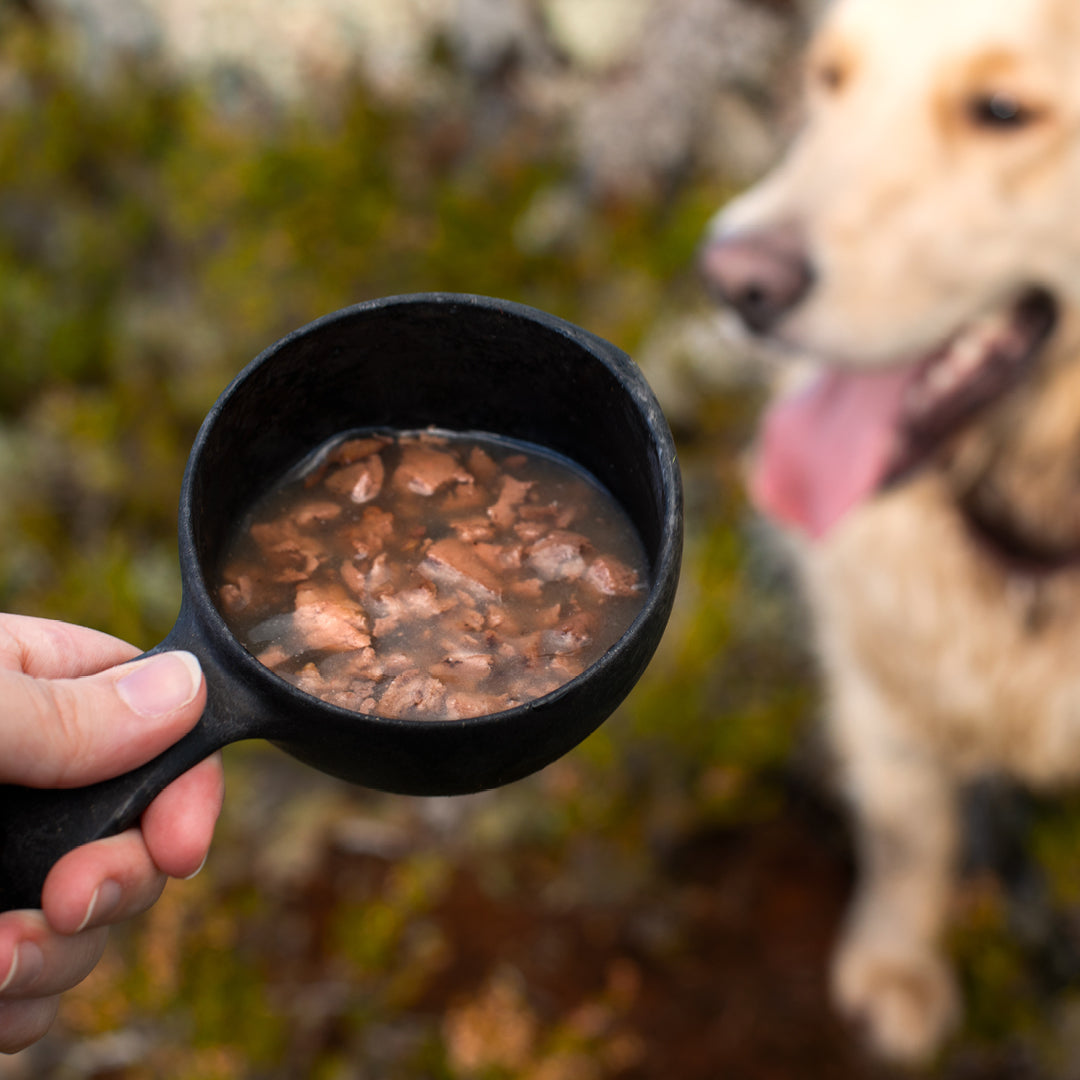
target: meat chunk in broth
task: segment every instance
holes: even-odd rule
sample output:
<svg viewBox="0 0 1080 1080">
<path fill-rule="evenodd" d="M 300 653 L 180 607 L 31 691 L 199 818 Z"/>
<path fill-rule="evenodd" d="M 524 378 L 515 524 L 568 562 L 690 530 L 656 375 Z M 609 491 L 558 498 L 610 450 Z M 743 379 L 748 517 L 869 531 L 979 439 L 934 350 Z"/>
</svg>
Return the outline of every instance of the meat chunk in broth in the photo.
<svg viewBox="0 0 1080 1080">
<path fill-rule="evenodd" d="M 647 568 L 641 544 L 622 508 L 578 466 L 540 449 L 500 439 L 423 431 L 348 435 L 315 453 L 309 463 L 259 502 L 233 540 L 216 591 L 221 612 L 240 641 L 266 665 L 304 691 L 341 707 L 388 717 L 447 720 L 498 712 L 546 694 L 582 672 L 620 638 L 641 608 L 647 591 Z"/>
</svg>

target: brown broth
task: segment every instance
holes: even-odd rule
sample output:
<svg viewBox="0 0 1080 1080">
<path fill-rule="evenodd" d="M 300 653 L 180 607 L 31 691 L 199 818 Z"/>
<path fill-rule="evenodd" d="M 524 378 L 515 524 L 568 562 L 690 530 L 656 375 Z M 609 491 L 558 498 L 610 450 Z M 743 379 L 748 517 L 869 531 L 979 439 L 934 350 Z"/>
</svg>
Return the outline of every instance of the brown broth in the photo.
<svg viewBox="0 0 1080 1080">
<path fill-rule="evenodd" d="M 420 432 L 351 434 L 326 444 L 257 503 L 228 549 L 217 590 L 219 607 L 233 633 L 264 664 L 305 691 L 335 705 L 391 718 L 452 719 L 498 712 L 548 693 L 583 671 L 618 640 L 641 609 L 648 591 L 647 564 L 640 540 L 626 514 L 610 494 L 580 467 L 539 447 L 482 435 L 458 435 L 433 429 Z"/>
</svg>

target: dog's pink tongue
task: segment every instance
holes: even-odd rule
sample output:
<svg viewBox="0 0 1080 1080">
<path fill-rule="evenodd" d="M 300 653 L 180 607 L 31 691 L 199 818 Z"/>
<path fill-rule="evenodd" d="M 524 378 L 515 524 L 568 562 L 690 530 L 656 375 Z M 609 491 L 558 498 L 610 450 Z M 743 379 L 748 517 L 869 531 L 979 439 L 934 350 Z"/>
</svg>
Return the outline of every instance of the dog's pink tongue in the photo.
<svg viewBox="0 0 1080 1080">
<path fill-rule="evenodd" d="M 773 405 L 764 418 L 751 480 L 751 496 L 760 510 L 784 523 L 797 527 L 816 539 L 826 534 L 844 514 L 879 487 L 893 458 L 897 427 L 905 389 L 912 373 L 899 368 L 869 373 L 851 373 L 828 369 L 811 385 Z"/>
</svg>

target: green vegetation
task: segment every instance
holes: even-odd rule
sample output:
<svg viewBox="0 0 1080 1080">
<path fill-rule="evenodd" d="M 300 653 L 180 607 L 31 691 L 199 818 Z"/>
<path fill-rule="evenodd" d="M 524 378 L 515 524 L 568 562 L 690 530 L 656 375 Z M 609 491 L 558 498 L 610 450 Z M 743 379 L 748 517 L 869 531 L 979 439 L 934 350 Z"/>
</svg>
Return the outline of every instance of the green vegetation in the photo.
<svg viewBox="0 0 1080 1080">
<path fill-rule="evenodd" d="M 0 606 L 81 620 L 147 644 L 169 628 L 177 587 L 166 580 L 178 482 L 193 433 L 209 405 L 243 364 L 281 334 L 326 312 L 372 296 L 431 290 L 478 292 L 520 300 L 575 320 L 632 347 L 677 268 L 686 271 L 709 197 L 700 192 L 671 208 L 621 207 L 591 215 L 583 234 L 541 250 L 521 251 L 514 230 L 537 196 L 567 179 L 567 172 L 525 122 L 494 146 L 451 137 L 466 125 L 465 105 L 449 105 L 445 114 L 416 117 L 376 103 L 357 85 L 331 119 L 300 115 L 241 122 L 215 113 L 194 88 L 179 85 L 135 60 L 92 89 L 73 77 L 64 41 L 16 21 L 0 40 L 0 62 L 12 75 L 0 131 L 0 326 L 6 346 L 0 372 L 0 523 L 14 542 L 0 560 Z"/>
<path fill-rule="evenodd" d="M 789 764 L 817 702 L 786 592 L 747 562 L 736 458 L 756 402 L 732 391 L 703 400 L 697 426 L 681 447 L 691 503 L 683 594 L 656 664 L 623 709 L 572 756 L 497 795 L 427 804 L 344 788 L 255 745 L 229 749 L 229 798 L 209 867 L 193 882 L 172 885 L 152 912 L 119 932 L 99 971 L 65 1002 L 54 1045 L 99 1045 L 111 1031 L 133 1032 L 138 1052 L 84 1076 L 429 1080 L 595 1080 L 672 1075 L 653 1059 L 675 1052 L 649 1023 L 665 1014 L 666 993 L 700 994 L 696 934 L 730 895 L 724 882 L 694 877 L 675 856 L 698 835 L 719 836 L 720 850 L 789 814 Z M 659 312 L 695 302 L 692 256 L 705 220 L 726 193 L 712 178 L 692 177 L 665 203 L 590 204 L 561 232 L 535 225 L 546 200 L 575 190 L 573 169 L 553 135 L 525 117 L 489 142 L 469 128 L 469 94 L 418 114 L 382 104 L 357 83 L 328 115 L 230 116 L 214 109 L 199 91 L 134 58 L 88 86 L 64 38 L 12 15 L 0 15 L 0 490 L 0 608 L 93 625 L 147 647 L 166 634 L 179 606 L 174 513 L 187 451 L 204 413 L 238 369 L 287 330 L 366 297 L 446 289 L 507 297 L 557 313 L 611 339 L 632 354 Z M 974 1046 L 1045 1040 L 1047 1019 L 1022 1003 L 1032 962 L 1006 933 L 1004 906 L 996 895 L 973 900 L 956 946 L 973 999 L 968 1031 Z M 1078 904 L 1076 810 L 1046 823 L 1038 845 L 1061 904 Z M 835 922 L 842 897 L 831 883 L 826 903 Z"/>
</svg>

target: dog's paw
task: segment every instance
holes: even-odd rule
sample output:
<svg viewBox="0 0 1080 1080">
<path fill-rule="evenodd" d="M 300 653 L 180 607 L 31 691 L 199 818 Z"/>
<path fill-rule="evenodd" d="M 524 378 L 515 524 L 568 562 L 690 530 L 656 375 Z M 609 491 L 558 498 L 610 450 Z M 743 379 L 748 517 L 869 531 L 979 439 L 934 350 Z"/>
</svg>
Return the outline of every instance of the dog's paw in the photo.
<svg viewBox="0 0 1080 1080">
<path fill-rule="evenodd" d="M 959 996 L 951 972 L 941 957 L 931 951 L 921 950 L 902 951 L 894 946 L 852 938 L 842 944 L 835 958 L 832 973 L 833 999 L 844 1015 L 864 1028 L 873 1050 L 881 1056 L 899 1064 L 916 1065 L 924 1063 L 932 1057 L 960 1016 Z"/>
</svg>

